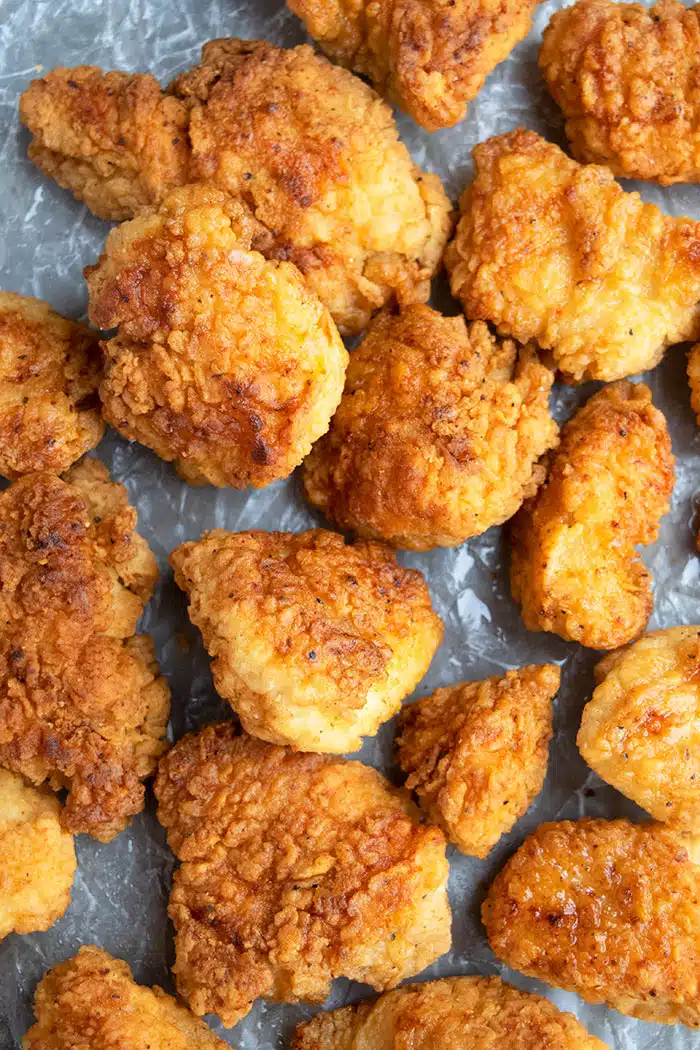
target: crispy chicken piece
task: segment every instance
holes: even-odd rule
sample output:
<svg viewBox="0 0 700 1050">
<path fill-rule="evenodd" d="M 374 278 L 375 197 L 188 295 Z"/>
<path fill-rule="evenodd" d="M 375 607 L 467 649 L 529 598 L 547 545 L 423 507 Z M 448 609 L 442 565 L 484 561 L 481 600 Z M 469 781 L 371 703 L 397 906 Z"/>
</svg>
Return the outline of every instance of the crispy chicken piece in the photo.
<svg viewBox="0 0 700 1050">
<path fill-rule="evenodd" d="M 573 991 L 590 1003 L 603 1003 L 623 1013 L 648 1021 L 700 1028 L 700 871 L 672 834 L 659 824 L 636 826 L 625 820 L 589 820 L 543 824 L 528 838 L 493 882 L 481 911 L 491 948 L 507 965 L 553 986 Z"/>
<path fill-rule="evenodd" d="M 534 133 L 520 129 L 491 139 L 474 148 L 476 178 L 461 197 L 461 221 L 445 256 L 453 293 L 462 301 L 467 317 L 494 322 L 499 332 L 525 342 L 533 339 L 549 350 L 568 383 L 594 379 L 612 381 L 656 366 L 668 345 L 700 336 L 700 224 L 689 219 L 668 217 L 634 193 L 623 192 L 607 168 L 580 165 Z"/>
<path fill-rule="evenodd" d="M 682 833 L 700 834 L 700 625 L 652 631 L 632 645 L 608 655 L 596 668 L 597 689 L 584 709 L 577 744 L 584 758 L 601 777 L 660 821 L 669 822 Z"/>
<path fill-rule="evenodd" d="M 606 1045 L 588 1033 L 572 1014 L 561 1012 L 545 998 L 515 988 L 494 977 L 465 976 L 406 986 L 381 996 L 378 1000 L 318 1014 L 309 1023 L 298 1026 L 291 1050 L 609 1050 Z"/>
<path fill-rule="evenodd" d="M 544 34 L 540 65 L 547 86 L 566 117 L 566 131 L 574 155 L 582 161 L 605 164 L 618 176 L 655 181 L 663 185 L 700 180 L 700 5 L 689 8 L 675 0 L 662 0 L 650 9 L 642 5 L 601 0 L 580 0 L 572 6 L 555 13 Z"/>
<path fill-rule="evenodd" d="M 643 631 L 653 607 L 651 577 L 634 548 L 657 540 L 659 521 L 668 510 L 674 482 L 674 459 L 665 418 L 651 403 L 651 393 L 645 385 L 622 381 L 602 388 L 575 415 L 562 431 L 561 445 L 553 457 L 547 480 L 534 498 L 526 503 L 514 520 L 511 531 L 511 584 L 513 596 L 521 605 L 525 625 L 532 631 L 550 631 L 595 649 L 614 649 L 631 641 Z"/>
<path fill-rule="evenodd" d="M 429 820 L 443 828 L 448 838 L 465 854 L 485 858 L 503 834 L 507 834 L 540 792 L 546 775 L 549 742 L 552 736 L 552 701 L 559 687 L 561 671 L 553 664 L 526 667 L 478 682 L 467 682 L 441 689 L 403 709 L 397 742 L 399 765 L 408 776 L 406 787 L 414 791 Z"/>
<path fill-rule="evenodd" d="M 373 321 L 363 342 L 351 355 L 343 398 L 328 433 L 315 447 L 303 466 L 307 498 L 342 529 L 417 550 L 456 545 L 511 517 L 544 479 L 544 468 L 537 463 L 543 453 L 557 443 L 558 428 L 550 416 L 548 400 L 554 373 L 540 363 L 533 347 L 518 348 L 512 340 L 497 340 L 481 321 L 467 327 L 462 317 L 445 317 L 424 305 L 407 307 L 398 317 L 384 312 Z"/>
<path fill-rule="evenodd" d="M 61 804 L 50 791 L 35 788 L 26 783 L 21 776 L 0 768 L 0 941 L 10 933 L 26 934 L 49 929 L 65 912 L 70 902 L 70 892 L 77 866 L 73 837 L 60 823 Z"/>
<path fill-rule="evenodd" d="M 696 343 L 691 349 L 688 359 L 688 375 L 691 393 L 691 405 L 692 409 L 696 415 L 699 426 L 700 424 L 700 343 Z"/>
<path fill-rule="evenodd" d="M 95 946 L 85 946 L 72 958 L 56 966 L 45 975 L 36 990 L 34 1008 L 37 1020 L 23 1040 L 23 1050 L 228 1050 L 228 1046 L 215 1036 L 206 1024 L 158 987 L 148 988 L 135 983 L 128 965 Z"/>
<path fill-rule="evenodd" d="M 13 480 L 21 475 L 40 470 L 64 471 L 89 450 L 98 444 L 104 432 L 97 396 L 102 364 L 96 335 L 87 326 L 65 319 L 43 301 L 9 292 L 0 292 L 0 474 Z"/>
<path fill-rule="evenodd" d="M 330 992 L 332 979 L 341 975 L 384 990 L 421 971 L 451 947 L 450 912 L 446 890 L 448 874 L 444 837 L 438 828 L 421 825 L 407 795 L 395 789 L 372 768 L 339 758 L 293 752 L 238 733 L 230 723 L 221 723 L 184 738 L 161 761 L 155 789 L 159 804 L 158 817 L 167 829 L 169 843 L 182 864 L 175 873 L 169 913 L 176 927 L 176 975 L 178 988 L 196 1014 L 216 1013 L 228 1027 L 247 1014 L 257 996 L 283 1002 L 322 1002 Z"/>
<path fill-rule="evenodd" d="M 108 472 L 98 460 L 83 460 L 61 479 L 47 472 L 25 476 L 0 494 L 0 764 L 38 784 L 47 781 L 54 790 L 69 789 L 61 818 L 64 828 L 74 833 L 87 832 L 100 841 L 110 841 L 144 805 L 143 779 L 153 772 L 157 757 L 164 751 L 170 692 L 159 674 L 150 637 L 133 633 L 157 578 L 156 561 L 142 538 L 135 532 L 136 511 L 129 505 L 125 488 L 110 481 Z"/>
<path fill-rule="evenodd" d="M 317 40 L 332 60 L 370 79 L 378 92 L 406 111 L 429 132 L 454 125 L 465 117 L 468 103 L 477 95 L 487 76 L 529 32 L 537 0 L 356 0 L 287 0 L 289 8 L 302 18 L 310 35 Z"/>
<path fill-rule="evenodd" d="M 123 435 L 146 445 L 167 461 L 174 460 L 181 477 L 194 484 L 260 488 L 289 475 L 325 431 L 341 397 L 348 356 L 332 319 L 292 263 L 267 261 L 249 247 L 257 224 L 242 203 L 217 190 L 197 185 L 176 190 L 160 206 L 110 232 L 101 262 L 87 270 L 91 320 L 102 329 L 119 328 L 117 336 L 102 344 L 105 352 L 105 377 L 100 389 L 106 419 Z"/>
<path fill-rule="evenodd" d="M 422 679 L 442 638 L 442 622 L 432 609 L 429 592 L 420 572 L 399 566 L 392 550 L 373 542 L 347 546 L 340 535 L 319 529 L 298 534 L 212 530 L 196 542 L 185 543 L 170 555 L 178 585 L 189 595 L 191 620 L 200 628 L 212 660 L 215 687 L 237 712 L 246 731 L 259 738 L 305 751 L 343 753 L 359 749 L 364 735 L 372 735 L 399 710 L 402 701 Z"/>
</svg>

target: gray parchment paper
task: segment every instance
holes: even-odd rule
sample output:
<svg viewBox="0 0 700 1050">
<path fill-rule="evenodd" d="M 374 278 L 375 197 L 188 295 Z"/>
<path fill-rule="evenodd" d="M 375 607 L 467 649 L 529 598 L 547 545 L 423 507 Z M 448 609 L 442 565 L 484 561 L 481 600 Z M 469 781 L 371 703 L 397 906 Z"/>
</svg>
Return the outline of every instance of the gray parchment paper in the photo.
<svg viewBox="0 0 700 1050">
<path fill-rule="evenodd" d="M 289 47 L 305 39 L 301 26 L 279 0 L 0 0 L 0 287 L 45 298 L 67 315 L 81 316 L 87 304 L 81 268 L 97 259 L 108 227 L 42 175 L 26 159 L 27 137 L 16 120 L 18 95 L 42 69 L 91 63 L 111 69 L 149 70 L 165 82 L 196 60 L 202 42 L 220 36 L 262 37 Z M 524 836 L 545 820 L 593 815 L 639 815 L 634 806 L 596 778 L 579 758 L 574 741 L 582 707 L 590 693 L 595 654 L 549 635 L 527 633 L 509 596 L 500 531 L 495 529 L 457 549 L 399 557 L 424 571 L 446 628 L 445 641 L 418 693 L 528 663 L 555 660 L 564 670 L 546 787 L 534 806 L 484 862 L 451 852 L 450 896 L 454 916 L 453 950 L 421 977 L 497 972 L 521 987 L 536 990 L 575 1014 L 615 1050 L 700 1050 L 700 1033 L 631 1021 L 602 1007 L 587 1007 L 573 995 L 545 988 L 501 967 L 487 946 L 478 918 L 479 905 L 490 880 Z M 35 985 L 48 968 L 91 942 L 128 961 L 140 982 L 159 983 L 171 992 L 172 934 L 165 911 L 173 862 L 149 801 L 149 809 L 109 846 L 78 838 L 79 869 L 68 914 L 46 934 L 7 938 L 0 946 L 0 1050 L 15 1049 L 32 1020 L 31 1001 Z M 213 690 L 207 659 L 166 563 L 170 549 L 212 527 L 300 530 L 316 523 L 300 496 L 296 478 L 255 493 L 190 488 L 153 454 L 110 433 L 98 450 L 114 477 L 126 485 L 139 514 L 140 530 L 158 556 L 163 576 L 142 627 L 152 633 L 173 693 L 172 737 L 228 712 Z M 431 136 L 400 116 L 401 132 L 418 163 L 438 172 L 455 199 L 471 176 L 471 147 L 481 140 L 522 123 L 562 144 L 561 118 L 540 81 L 536 61 L 541 33 L 558 1 L 540 6 L 533 32 L 491 76 L 461 126 Z M 700 485 L 700 436 L 691 414 L 685 375 L 685 348 L 675 348 L 646 380 L 667 417 L 678 462 L 673 508 L 662 524 L 660 541 L 643 555 L 656 580 L 655 627 L 700 622 L 699 567 L 692 530 L 696 490 Z M 259 1003 L 244 1022 L 228 1032 L 210 1018 L 217 1033 L 240 1050 L 283 1048 L 291 1027 L 311 1010 Z M 700 217 L 700 187 L 645 188 L 641 192 L 670 213 Z M 365 746 L 360 756 L 392 776 L 392 729 L 390 725 Z M 558 387 L 554 400 L 560 420 L 593 390 Z M 330 1005 L 340 1005 L 368 994 L 367 988 L 338 981 Z M 436 287 L 437 302 L 449 303 L 445 288 Z M 191 643 L 185 652 L 178 632 Z"/>
</svg>

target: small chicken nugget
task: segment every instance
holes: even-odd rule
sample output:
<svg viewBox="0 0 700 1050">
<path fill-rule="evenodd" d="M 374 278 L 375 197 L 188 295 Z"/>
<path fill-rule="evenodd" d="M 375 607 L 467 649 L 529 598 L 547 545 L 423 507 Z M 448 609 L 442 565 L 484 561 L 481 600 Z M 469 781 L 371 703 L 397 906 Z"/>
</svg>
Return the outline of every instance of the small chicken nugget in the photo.
<svg viewBox="0 0 700 1050">
<path fill-rule="evenodd" d="M 700 425 L 700 343 L 696 343 L 691 349 L 688 359 L 688 375 L 691 394 L 691 406 L 693 411 L 696 415 L 698 425 Z"/>
</svg>

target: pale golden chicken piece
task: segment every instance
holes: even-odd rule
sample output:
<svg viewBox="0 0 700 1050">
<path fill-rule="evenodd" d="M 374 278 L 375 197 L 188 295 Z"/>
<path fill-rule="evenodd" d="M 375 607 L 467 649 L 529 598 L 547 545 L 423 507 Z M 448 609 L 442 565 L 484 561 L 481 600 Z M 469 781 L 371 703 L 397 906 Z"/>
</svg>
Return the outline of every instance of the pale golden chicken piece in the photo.
<svg viewBox="0 0 700 1050">
<path fill-rule="evenodd" d="M 568 383 L 591 379 L 612 381 L 656 366 L 668 345 L 700 336 L 700 224 L 689 219 L 668 217 L 653 205 L 643 203 L 638 194 L 623 191 L 607 168 L 580 165 L 534 133 L 520 129 L 485 141 L 474 149 L 476 177 L 460 199 L 461 219 L 445 257 L 453 293 L 461 300 L 468 318 L 491 321 L 500 332 L 524 343 L 532 339 L 549 351 Z"/>
<path fill-rule="evenodd" d="M 539 63 L 547 86 L 566 117 L 566 132 L 574 155 L 581 161 L 605 164 L 619 177 L 652 180 L 664 185 L 700 181 L 700 4 L 689 8 L 676 0 L 661 0 L 650 9 L 638 3 L 618 3 L 613 0 L 582 0 L 554 14 L 544 34 Z"/>
<path fill-rule="evenodd" d="M 61 479 L 50 473 L 29 474 L 0 494 L 0 765 L 23 775 L 36 785 L 46 781 L 54 790 L 69 789 L 61 820 L 67 831 L 88 833 L 103 842 L 112 839 L 144 805 L 143 779 L 153 773 L 156 760 L 166 746 L 165 733 L 169 712 L 169 690 L 158 670 L 150 637 L 133 633 L 157 578 L 156 561 L 144 540 L 135 532 L 136 515 L 122 486 L 111 482 L 106 468 L 97 460 L 83 460 Z"/>
<path fill-rule="evenodd" d="M 549 396 L 554 376 L 539 360 L 534 347 L 519 348 L 512 340 L 498 340 L 481 321 L 467 327 L 462 317 L 446 317 L 424 305 L 412 305 L 396 316 L 385 311 L 372 321 L 363 342 L 351 354 L 343 398 L 327 434 L 315 446 L 304 464 L 304 482 L 307 498 L 341 528 L 400 547 L 422 550 L 437 546 L 453 546 L 510 518 L 545 478 L 545 468 L 538 463 L 541 455 L 558 442 L 558 429 L 549 412 Z"/>
<path fill-rule="evenodd" d="M 127 964 L 95 946 L 85 946 L 74 957 L 57 965 L 44 976 L 35 993 L 34 1010 L 37 1020 L 22 1041 L 23 1050 L 228 1050 L 228 1046 L 215 1036 L 205 1023 L 156 986 L 149 988 L 136 983 Z"/>
<path fill-rule="evenodd" d="M 534 498 L 523 506 L 511 526 L 511 585 L 513 596 L 521 605 L 525 625 L 532 631 L 550 631 L 594 649 L 614 649 L 629 642 L 642 633 L 653 608 L 651 578 L 635 548 L 652 543 L 657 538 L 660 519 L 667 513 L 674 482 L 674 459 L 665 418 L 651 403 L 651 393 L 645 385 L 623 381 L 604 387 L 581 408 L 562 430 L 561 443 L 552 460 L 547 480 Z"/>
<path fill-rule="evenodd" d="M 60 823 L 61 804 L 51 791 L 30 786 L 21 776 L 0 768 L 0 940 L 12 933 L 24 934 L 48 930 L 56 920 L 63 916 L 70 902 L 70 893 L 77 866 L 73 837 Z"/>
<path fill-rule="evenodd" d="M 487 76 L 529 32 L 537 0 L 287 0 L 288 7 L 304 20 L 307 30 L 333 61 L 369 78 L 378 92 L 410 114 L 419 124 L 430 131 L 454 125 L 465 117 L 468 103 L 477 95 Z"/>
<path fill-rule="evenodd" d="M 441 826 L 448 838 L 465 854 L 485 858 L 503 834 L 508 833 L 541 791 L 546 773 L 553 718 L 552 703 L 560 684 L 560 670 L 554 665 L 529 666 L 478 682 L 466 682 L 439 690 L 402 710 L 397 741 L 399 765 L 408 776 L 405 787 L 416 792 L 421 807 L 431 822 Z"/>
<path fill-rule="evenodd" d="M 270 262 L 250 247 L 257 225 L 244 205 L 223 192 L 195 184 L 173 192 L 157 210 L 148 210 L 110 233 L 100 262 L 86 271 L 90 297 L 90 319 L 103 330 L 118 327 L 118 335 L 103 344 L 106 375 L 99 389 L 105 417 L 123 436 L 144 443 L 166 461 L 174 461 L 180 475 L 191 484 L 261 488 L 291 473 L 326 429 L 341 398 L 348 355 L 331 317 L 291 262 Z"/>
<path fill-rule="evenodd" d="M 176 929 L 176 976 L 178 988 L 196 1014 L 216 1013 L 228 1027 L 246 1015 L 257 997 L 286 1002 L 321 1002 L 329 995 L 333 978 L 344 976 L 385 990 L 420 972 L 451 947 L 445 838 L 438 828 L 421 825 L 407 795 L 395 789 L 372 768 L 339 758 L 293 752 L 238 733 L 231 723 L 221 723 L 184 738 L 161 760 L 155 790 L 159 803 L 158 815 L 168 832 L 168 842 L 182 863 L 175 873 L 169 911 Z"/>
<path fill-rule="evenodd" d="M 588 1002 L 600 1003 L 646 1021 L 700 1028 L 700 871 L 672 833 L 659 823 L 637 826 L 625 820 L 589 820 L 543 824 L 524 843 L 493 882 L 481 911 L 490 944 L 497 956 L 509 966 L 553 986 L 575 992 Z"/>
<path fill-rule="evenodd" d="M 346 544 L 340 535 L 319 529 L 298 534 L 212 530 L 198 541 L 183 544 L 170 555 L 178 585 L 188 594 L 190 618 L 200 629 L 211 657 L 215 687 L 239 715 L 244 729 L 256 737 L 304 751 L 341 753 L 354 751 L 400 709 L 401 702 L 422 679 L 442 638 L 442 621 L 432 609 L 429 592 L 420 572 L 399 567 L 393 551 L 377 543 Z"/>
</svg>

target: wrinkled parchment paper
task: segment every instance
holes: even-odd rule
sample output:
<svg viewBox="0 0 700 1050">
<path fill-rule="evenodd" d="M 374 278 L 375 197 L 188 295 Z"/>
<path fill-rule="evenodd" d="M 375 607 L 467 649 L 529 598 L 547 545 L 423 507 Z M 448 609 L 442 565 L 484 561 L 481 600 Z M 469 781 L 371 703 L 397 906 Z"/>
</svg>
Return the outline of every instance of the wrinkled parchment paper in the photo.
<svg viewBox="0 0 700 1050">
<path fill-rule="evenodd" d="M 36 170 L 26 158 L 27 135 L 17 124 L 17 99 L 31 78 L 52 67 L 86 64 L 153 73 L 165 83 L 196 60 L 202 42 L 220 36 L 262 37 L 288 47 L 305 40 L 302 26 L 279 0 L 0 0 L 0 287 L 48 299 L 60 312 L 79 317 L 87 307 L 82 268 L 97 259 L 108 227 Z M 574 995 L 546 988 L 503 968 L 488 948 L 477 913 L 488 882 L 527 833 L 546 820 L 593 816 L 639 816 L 639 810 L 589 771 L 574 746 L 581 709 L 590 693 L 595 654 L 550 635 L 528 633 L 509 597 L 500 529 L 494 529 L 457 549 L 399 556 L 426 573 L 437 610 L 446 623 L 445 640 L 418 694 L 464 679 L 476 679 L 530 662 L 557 661 L 564 671 L 546 786 L 536 803 L 484 862 L 450 851 L 453 949 L 421 977 L 497 973 L 521 987 L 547 994 L 559 1007 L 574 1012 L 591 1031 L 618 1050 L 700 1050 L 700 1033 L 630 1020 L 604 1008 L 586 1006 Z M 15 1050 L 32 1020 L 33 988 L 46 970 L 91 942 L 130 962 L 138 981 L 159 984 L 172 992 L 173 935 L 165 913 L 173 862 L 149 800 L 149 809 L 109 846 L 82 836 L 77 841 L 79 869 L 68 914 L 47 933 L 6 939 L 0 946 L 0 1050 Z M 153 454 L 110 433 L 98 449 L 114 478 L 124 483 L 139 514 L 139 528 L 159 558 L 163 577 L 142 625 L 151 633 L 173 693 L 172 737 L 218 717 L 228 717 L 228 709 L 214 693 L 207 659 L 166 563 L 170 549 L 212 527 L 299 530 L 318 523 L 301 498 L 296 477 L 254 493 L 190 488 Z M 471 176 L 471 149 L 480 140 L 523 123 L 563 145 L 562 121 L 536 70 L 540 34 L 558 3 L 552 0 L 539 7 L 533 32 L 491 76 L 460 126 L 431 136 L 400 115 L 400 131 L 418 163 L 439 173 L 455 200 Z M 657 584 L 653 626 L 700 623 L 699 566 L 692 529 L 696 491 L 700 486 L 700 432 L 693 421 L 685 375 L 685 348 L 678 347 L 647 379 L 656 403 L 667 415 L 678 463 L 673 508 L 663 523 L 659 542 L 643 554 Z M 217 1034 L 241 1050 L 269 1050 L 286 1046 L 290 1030 L 311 1008 L 260 1004 L 231 1032 L 210 1018 Z M 700 186 L 661 189 L 643 185 L 640 192 L 670 213 L 700 217 Z M 391 725 L 365 745 L 360 757 L 393 777 Z M 594 390 L 557 387 L 556 416 L 562 420 Z M 368 988 L 339 980 L 329 1005 L 338 1006 L 369 994 Z M 436 283 L 436 302 L 455 313 L 443 280 Z"/>
</svg>

